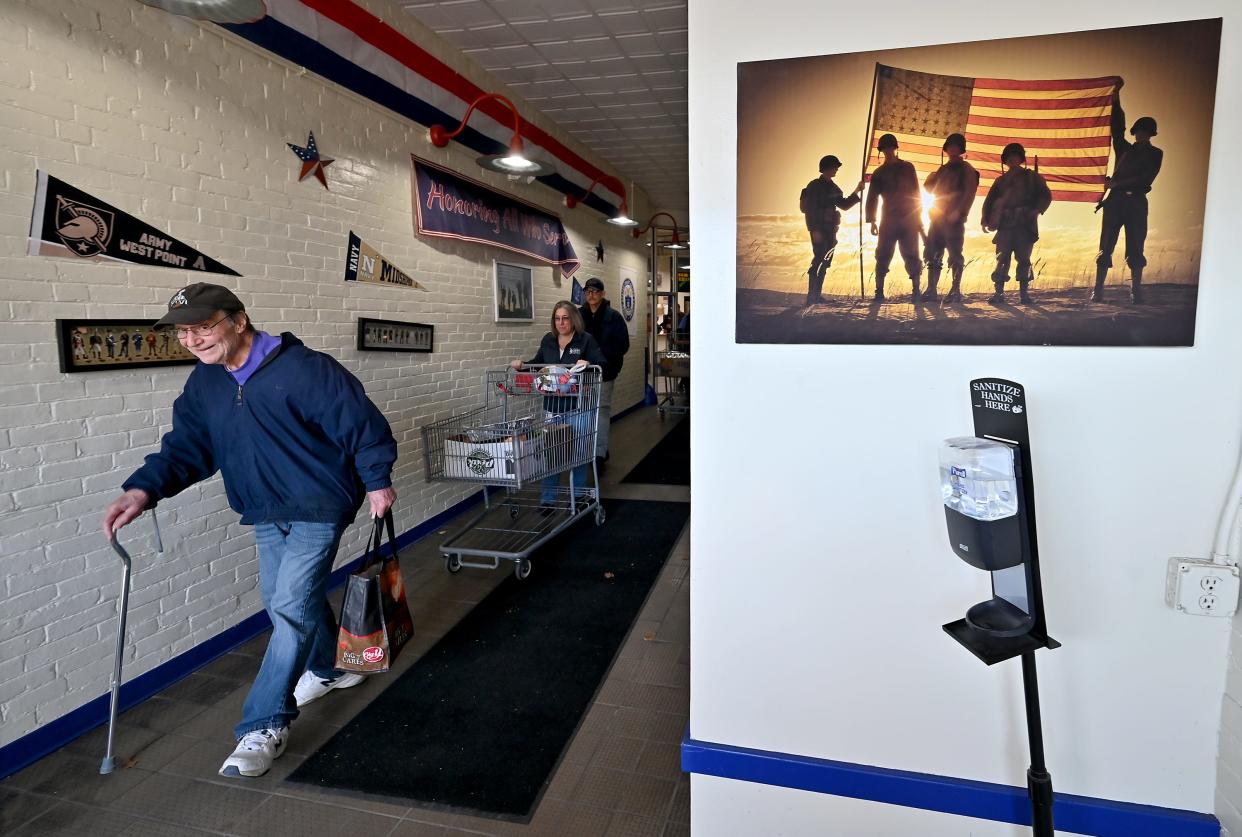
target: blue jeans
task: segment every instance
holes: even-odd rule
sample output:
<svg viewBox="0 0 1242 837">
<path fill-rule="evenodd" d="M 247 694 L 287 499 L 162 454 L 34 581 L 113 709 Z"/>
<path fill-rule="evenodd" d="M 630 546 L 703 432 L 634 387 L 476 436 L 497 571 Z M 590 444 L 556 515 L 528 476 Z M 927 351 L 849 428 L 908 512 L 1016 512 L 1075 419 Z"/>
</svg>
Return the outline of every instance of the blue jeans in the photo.
<svg viewBox="0 0 1242 837">
<path fill-rule="evenodd" d="M 249 731 L 287 726 L 298 714 L 293 696 L 294 686 L 305 670 L 328 678 L 333 677 L 338 624 L 326 597 L 328 580 L 344 527 L 336 524 L 293 521 L 255 525 L 255 535 L 258 552 L 260 588 L 265 608 L 273 624 L 271 637 L 258 674 L 244 704 L 241 722 L 234 728 L 237 739 Z"/>
<path fill-rule="evenodd" d="M 595 447 L 594 438 L 590 436 L 592 414 L 586 411 L 575 411 L 563 416 L 563 421 L 573 429 L 574 438 L 571 461 L 594 455 Z M 561 473 L 550 475 L 542 480 L 541 503 L 549 505 L 554 503 L 561 478 Z M 575 498 L 581 495 L 587 487 L 587 481 L 590 470 L 588 464 L 574 467 L 571 472 Z"/>
</svg>

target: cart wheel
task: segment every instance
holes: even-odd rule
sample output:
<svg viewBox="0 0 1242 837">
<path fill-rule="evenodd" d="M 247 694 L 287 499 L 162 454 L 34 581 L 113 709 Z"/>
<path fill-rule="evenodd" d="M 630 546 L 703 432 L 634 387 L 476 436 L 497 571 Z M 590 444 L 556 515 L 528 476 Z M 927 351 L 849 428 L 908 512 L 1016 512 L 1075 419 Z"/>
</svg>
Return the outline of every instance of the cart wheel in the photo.
<svg viewBox="0 0 1242 837">
<path fill-rule="evenodd" d="M 445 567 L 448 572 L 454 574 L 459 572 L 462 568 L 460 556 L 456 555 L 450 555 L 445 557 Z"/>
<path fill-rule="evenodd" d="M 665 416 L 665 408 L 663 407 L 659 407 L 658 410 L 660 420 L 663 420 Z"/>
<path fill-rule="evenodd" d="M 602 526 L 606 519 L 606 514 L 604 508 L 600 505 L 597 504 L 595 511 L 595 524 L 598 526 Z"/>
<path fill-rule="evenodd" d="M 529 559 L 520 559 L 515 565 L 514 571 L 516 577 L 520 580 L 524 580 L 530 575 L 532 567 L 531 563 Z"/>
<path fill-rule="evenodd" d="M 511 519 L 516 519 L 519 514 L 519 508 L 515 505 L 509 505 L 508 510 L 509 515 Z"/>
</svg>

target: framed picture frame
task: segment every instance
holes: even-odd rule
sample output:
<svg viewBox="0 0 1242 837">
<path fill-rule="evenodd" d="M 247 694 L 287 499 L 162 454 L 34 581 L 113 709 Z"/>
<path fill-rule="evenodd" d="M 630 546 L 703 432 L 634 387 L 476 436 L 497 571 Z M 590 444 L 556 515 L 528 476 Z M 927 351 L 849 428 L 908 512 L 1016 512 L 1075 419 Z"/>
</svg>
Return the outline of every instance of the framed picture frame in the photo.
<svg viewBox="0 0 1242 837">
<path fill-rule="evenodd" d="M 131 319 L 56 319 L 56 336 L 61 373 L 120 370 L 160 366 L 188 365 L 198 363 L 197 359 L 179 343 L 172 327 L 156 331 L 151 320 L 135 318 Z"/>
<path fill-rule="evenodd" d="M 534 319 L 533 277 L 533 268 L 523 265 L 502 262 L 494 259 L 494 322 L 532 323 Z"/>
<path fill-rule="evenodd" d="M 358 318 L 357 349 L 361 351 L 386 351 L 432 353 L 434 346 L 434 326 L 427 324 L 368 318 Z"/>
</svg>

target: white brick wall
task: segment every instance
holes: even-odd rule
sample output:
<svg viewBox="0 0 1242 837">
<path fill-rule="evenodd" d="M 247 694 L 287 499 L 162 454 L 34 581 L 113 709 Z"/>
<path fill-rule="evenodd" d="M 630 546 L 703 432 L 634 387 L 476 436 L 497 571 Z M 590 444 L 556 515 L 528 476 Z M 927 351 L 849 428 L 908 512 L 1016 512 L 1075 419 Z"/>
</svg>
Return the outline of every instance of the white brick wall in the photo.
<svg viewBox="0 0 1242 837">
<path fill-rule="evenodd" d="M 60 374 L 54 338 L 56 318 L 157 318 L 173 289 L 201 277 L 174 270 L 25 256 L 36 169 L 42 169 L 187 242 L 245 275 L 213 278 L 236 288 L 261 328 L 293 331 L 311 347 L 329 352 L 356 374 L 392 424 L 401 455 L 395 474 L 398 528 L 409 529 L 471 493 L 469 486 L 424 483 L 419 426 L 477 402 L 482 372 L 534 351 L 553 301 L 568 297 L 570 283 L 545 265 L 535 268 L 538 321 L 529 327 L 492 323 L 491 248 L 417 238 L 412 229 L 408 154 L 416 153 L 485 180 L 469 152 L 431 148 L 422 125 L 412 124 L 254 48 L 223 31 L 121 0 L 14 0 L 0 8 L 0 307 L 7 316 L 0 343 L 0 747 L 107 691 L 121 566 L 99 531 L 101 513 L 129 472 L 157 445 L 189 368 Z M 125 677 L 139 675 L 259 610 L 252 532 L 236 522 L 217 477 L 160 506 L 165 555 L 154 555 L 149 519 L 141 519 L 122 533 L 135 560 Z M 540 185 L 514 186 L 495 176 L 489 182 L 562 215 L 587 275 L 600 275 L 611 289 L 631 275 L 640 291 L 638 322 L 646 321 L 645 250 L 590 209 L 565 210 L 560 195 Z M 431 356 L 356 352 L 352 345 L 358 316 L 427 322 L 436 326 L 436 351 Z M 351 229 L 426 286 L 427 292 L 343 283 L 346 238 Z M 364 4 L 485 88 L 503 89 L 384 0 Z M 284 143 L 304 143 L 308 129 L 335 163 L 327 169 L 331 192 L 312 179 L 297 183 L 298 161 Z M 643 340 L 638 337 L 615 393 L 618 411 L 642 399 Z M 340 563 L 361 553 L 365 534 L 356 526 L 344 538 Z M 594 263 L 594 244 L 604 239 L 607 261 Z M 555 133 L 548 122 L 525 107 L 522 113 Z"/>
</svg>

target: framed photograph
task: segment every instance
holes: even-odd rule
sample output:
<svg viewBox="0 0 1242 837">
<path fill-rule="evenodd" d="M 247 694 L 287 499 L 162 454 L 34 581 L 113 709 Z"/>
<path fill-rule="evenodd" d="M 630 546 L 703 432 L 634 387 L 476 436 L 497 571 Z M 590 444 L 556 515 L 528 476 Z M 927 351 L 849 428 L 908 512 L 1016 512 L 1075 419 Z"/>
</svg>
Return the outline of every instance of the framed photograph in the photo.
<svg viewBox="0 0 1242 837">
<path fill-rule="evenodd" d="M 1140 26 L 737 63 L 736 343 L 767 344 L 856 344 L 1168 347 L 1194 345 L 1222 22 L 1219 17 Z M 772 154 L 771 125 L 795 121 L 810 109 L 832 113 L 824 128 L 783 137 L 780 154 Z M 1155 54 L 1162 72 L 1151 72 Z"/>
<path fill-rule="evenodd" d="M 367 318 L 358 318 L 357 349 L 364 351 L 393 351 L 431 353 L 433 349 L 433 337 L 434 329 L 432 325 Z"/>
<path fill-rule="evenodd" d="M 534 315 L 533 284 L 532 268 L 525 266 L 494 261 L 494 278 L 495 322 L 533 323 Z"/>
<path fill-rule="evenodd" d="M 197 359 L 181 346 L 172 327 L 154 331 L 153 321 L 134 319 L 59 319 L 55 322 L 61 372 L 70 373 L 103 370 L 114 370 L 158 366 L 192 364 L 197 363 Z"/>
</svg>

